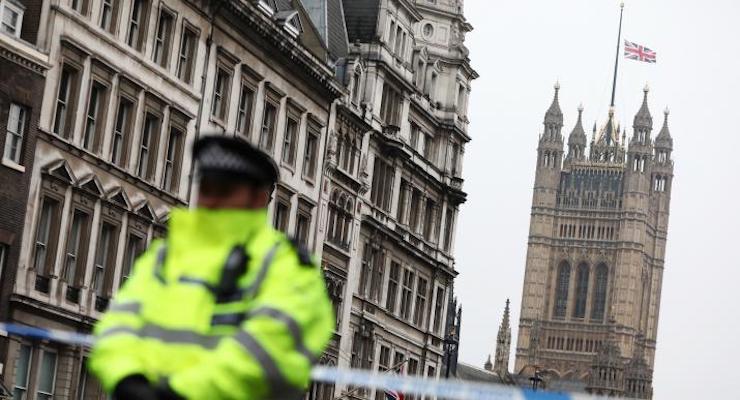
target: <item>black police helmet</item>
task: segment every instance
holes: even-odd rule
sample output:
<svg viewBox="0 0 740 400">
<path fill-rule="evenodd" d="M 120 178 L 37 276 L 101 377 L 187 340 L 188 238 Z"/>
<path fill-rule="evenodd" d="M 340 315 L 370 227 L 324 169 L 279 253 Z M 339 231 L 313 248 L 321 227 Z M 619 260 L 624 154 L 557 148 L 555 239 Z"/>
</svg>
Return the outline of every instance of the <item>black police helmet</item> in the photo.
<svg viewBox="0 0 740 400">
<path fill-rule="evenodd" d="M 218 135 L 209 135 L 197 139 L 193 147 L 193 158 L 197 166 L 197 175 L 202 179 L 215 179 L 253 185 L 260 187 L 273 188 L 279 179 L 279 169 L 272 157 L 241 138 Z"/>
</svg>

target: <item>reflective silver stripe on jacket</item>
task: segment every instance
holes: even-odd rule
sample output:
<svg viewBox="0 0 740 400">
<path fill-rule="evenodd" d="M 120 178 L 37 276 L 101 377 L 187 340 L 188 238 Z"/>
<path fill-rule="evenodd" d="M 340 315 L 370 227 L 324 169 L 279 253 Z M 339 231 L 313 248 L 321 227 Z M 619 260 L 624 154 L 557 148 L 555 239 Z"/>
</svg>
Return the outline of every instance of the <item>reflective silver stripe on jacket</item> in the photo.
<svg viewBox="0 0 740 400">
<path fill-rule="evenodd" d="M 286 326 L 291 335 L 295 345 L 296 350 L 303 355 L 313 364 L 318 361 L 318 357 L 306 347 L 303 338 L 303 333 L 301 328 L 294 318 L 281 310 L 271 307 L 261 307 L 252 311 L 247 314 L 247 319 L 258 316 L 266 316 L 281 322 Z"/>
<path fill-rule="evenodd" d="M 101 333 L 99 337 L 108 337 L 118 335 L 127 334 L 134 335 L 140 338 L 147 338 L 156 339 L 166 343 L 192 344 L 200 346 L 210 350 L 216 348 L 221 340 L 224 336 L 206 335 L 187 330 L 172 329 L 160 327 L 152 324 L 147 324 L 139 329 L 135 329 L 130 327 L 115 327 L 107 330 Z"/>
<path fill-rule="evenodd" d="M 124 334 L 133 335 L 143 338 L 152 338 L 167 343 L 191 344 L 200 346 L 209 350 L 215 349 L 224 338 L 231 337 L 249 353 L 261 365 L 274 397 L 300 399 L 300 390 L 291 386 L 285 378 L 273 358 L 251 334 L 241 329 L 235 336 L 211 336 L 199 334 L 191 331 L 164 328 L 149 324 L 138 330 L 128 327 L 115 327 L 103 332 L 100 336 L 101 338 Z"/>
<path fill-rule="evenodd" d="M 245 288 L 240 289 L 243 295 L 242 297 L 251 297 L 255 295 L 260 289 L 262 284 L 265 279 L 270 266 L 281 244 L 280 240 L 279 242 L 275 243 L 272 247 L 268 252 L 263 260 L 257 275 L 254 281 L 250 285 Z"/>
<path fill-rule="evenodd" d="M 298 392 L 298 388 L 293 388 L 290 383 L 286 380 L 275 361 L 256 339 L 252 335 L 245 331 L 241 331 L 233 338 L 252 355 L 262 367 L 266 378 L 270 385 L 271 393 L 271 398 L 296 398 L 294 395 Z"/>
<path fill-rule="evenodd" d="M 113 302 L 110 306 L 108 310 L 110 312 L 118 312 L 125 313 L 140 314 L 142 306 L 140 302 Z"/>
<path fill-rule="evenodd" d="M 139 330 L 139 336 L 143 338 L 151 338 L 160 340 L 167 343 L 174 343 L 198 345 L 208 349 L 213 349 L 217 347 L 223 336 L 205 335 L 187 330 L 165 328 L 150 324 L 147 324 Z"/>
<path fill-rule="evenodd" d="M 134 328 L 122 326 L 117 326 L 119 327 L 114 327 L 106 330 L 102 332 L 98 337 L 103 338 L 114 336 L 121 335 L 138 335 L 138 330 Z"/>
</svg>

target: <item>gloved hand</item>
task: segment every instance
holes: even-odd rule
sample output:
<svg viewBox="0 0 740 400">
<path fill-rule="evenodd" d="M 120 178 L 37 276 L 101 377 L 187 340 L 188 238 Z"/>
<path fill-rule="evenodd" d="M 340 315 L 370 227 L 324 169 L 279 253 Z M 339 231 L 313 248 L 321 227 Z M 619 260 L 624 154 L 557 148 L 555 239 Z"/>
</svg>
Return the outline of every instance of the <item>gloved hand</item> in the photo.
<svg viewBox="0 0 740 400">
<path fill-rule="evenodd" d="M 159 400 L 159 398 L 156 390 L 147 380 L 143 375 L 134 375 L 125 378 L 119 382 L 114 391 L 113 396 L 113 400 Z"/>
<path fill-rule="evenodd" d="M 156 391 L 159 400 L 186 400 L 178 394 L 169 386 L 169 382 L 165 379 L 165 380 L 161 381 L 159 385 L 157 386 Z"/>
</svg>

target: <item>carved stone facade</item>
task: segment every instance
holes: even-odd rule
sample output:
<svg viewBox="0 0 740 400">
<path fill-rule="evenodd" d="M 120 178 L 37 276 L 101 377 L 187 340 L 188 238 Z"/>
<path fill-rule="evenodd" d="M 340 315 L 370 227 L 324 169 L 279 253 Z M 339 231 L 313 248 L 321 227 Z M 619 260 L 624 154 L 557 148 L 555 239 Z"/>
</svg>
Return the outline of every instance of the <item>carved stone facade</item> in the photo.
<svg viewBox="0 0 740 400">
<path fill-rule="evenodd" d="M 0 96 L 0 131 L 5 139 L 7 122 L 18 120 L 7 116 L 10 102 L 25 106 L 27 127 L 21 142 L 22 162 L 2 161 L 0 178 L 12 177 L 14 183 L 0 186 L 3 219 L 0 225 L 0 244 L 2 267 L 2 320 L 25 325 L 87 333 L 128 275 L 134 259 L 153 239 L 165 236 L 169 210 L 189 205 L 193 198 L 190 147 L 199 133 L 239 135 L 269 151 L 281 166 L 280 198 L 270 206 L 270 215 L 288 234 L 297 236 L 320 254 L 322 247 L 317 232 L 325 144 L 334 102 L 345 92 L 329 62 L 329 55 L 302 4 L 285 0 L 225 1 L 137 0 L 128 1 L 76 0 L 25 2 L 25 10 L 15 0 L 0 0 L 0 6 L 22 10 L 18 22 L 19 37 L 8 39 L 4 28 L 0 36 L 1 88 L 10 82 L 16 89 Z M 19 398 L 106 398 L 100 388 L 84 369 L 87 349 L 14 336 L 1 337 L 2 382 Z M 340 298 L 345 285 L 327 276 L 331 297 Z M 11 221 L 15 232 L 5 234 Z"/>
<path fill-rule="evenodd" d="M 530 376 L 535 370 L 543 372 L 546 384 L 556 388 L 558 381 L 571 381 L 574 387 L 593 393 L 648 398 L 652 396 L 652 367 L 654 361 L 673 172 L 673 142 L 668 129 L 668 111 L 659 136 L 652 140 L 653 121 L 648 108 L 648 92 L 646 87 L 643 104 L 634 119 L 632 139 L 626 144 L 626 130 L 621 129 L 612 109 L 604 126 L 598 132 L 594 126 L 590 147 L 590 156 L 586 156 L 586 138 L 581 119 L 582 107 L 564 152 L 563 117 L 558 101 L 558 85 L 555 97 L 545 116 L 544 131 L 540 136 L 515 368 L 516 373 Z"/>
<path fill-rule="evenodd" d="M 349 41 L 347 58 L 339 62 L 339 77 L 349 93 L 338 103 L 327 147 L 319 236 L 324 238 L 322 261 L 326 274 L 342 281 L 345 291 L 338 309 L 338 337 L 337 366 L 437 377 L 445 372 L 445 336 L 450 318 L 454 319 L 456 310 L 450 304 L 455 276 L 454 255 L 454 233 L 458 211 L 466 196 L 462 189 L 462 163 L 468 136 L 467 102 L 471 82 L 478 74 L 470 67 L 463 35 L 473 28 L 465 21 L 460 2 L 441 0 L 435 2 L 398 0 L 361 1 L 345 0 L 343 6 Z M 382 398 L 384 393 L 326 385 L 315 388 L 329 400 L 342 394 L 349 398 Z"/>
</svg>

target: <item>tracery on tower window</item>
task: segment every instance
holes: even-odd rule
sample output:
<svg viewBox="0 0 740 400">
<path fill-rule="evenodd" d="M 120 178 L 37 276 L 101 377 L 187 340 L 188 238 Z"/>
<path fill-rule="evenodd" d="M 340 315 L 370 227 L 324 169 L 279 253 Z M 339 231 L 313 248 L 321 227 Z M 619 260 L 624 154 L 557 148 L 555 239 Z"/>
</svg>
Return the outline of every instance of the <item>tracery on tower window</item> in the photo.
<svg viewBox="0 0 740 400">
<path fill-rule="evenodd" d="M 594 288 L 591 315 L 591 320 L 603 321 L 605 312 L 608 278 L 608 268 L 604 263 L 597 266 L 595 273 Z"/>
<path fill-rule="evenodd" d="M 587 264 L 583 263 L 578 266 L 577 274 L 575 306 L 573 314 L 573 317 L 578 318 L 584 318 L 586 313 L 586 308 L 589 277 L 589 268 Z"/>
<path fill-rule="evenodd" d="M 567 262 L 563 261 L 558 268 L 556 292 L 556 295 L 554 307 L 554 317 L 565 318 L 567 308 L 570 272 L 571 268 Z"/>
</svg>

